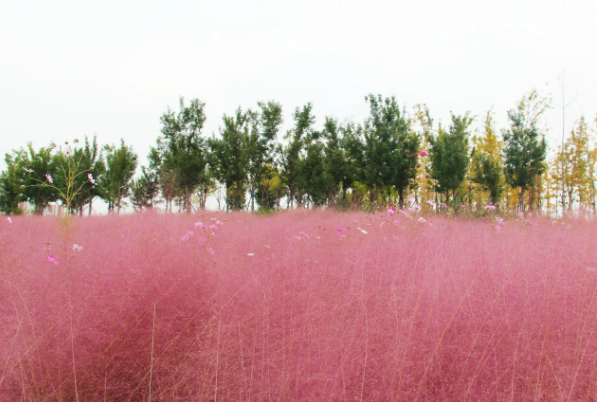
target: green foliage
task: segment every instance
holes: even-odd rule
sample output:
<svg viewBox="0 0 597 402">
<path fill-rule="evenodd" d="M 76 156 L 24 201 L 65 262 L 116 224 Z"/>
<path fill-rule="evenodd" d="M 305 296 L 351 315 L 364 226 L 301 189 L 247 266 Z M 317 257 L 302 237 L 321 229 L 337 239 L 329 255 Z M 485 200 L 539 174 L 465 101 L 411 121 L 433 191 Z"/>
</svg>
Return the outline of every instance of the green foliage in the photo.
<svg viewBox="0 0 597 402">
<path fill-rule="evenodd" d="M 440 127 L 437 136 L 430 135 L 428 139 L 430 144 L 430 154 L 432 174 L 432 178 L 437 180 L 438 186 L 438 191 L 446 193 L 446 203 L 449 199 L 450 189 L 452 192 L 452 197 L 455 198 L 456 191 L 463 181 L 467 172 L 469 161 L 469 134 L 468 130 L 473 120 L 468 112 L 462 116 L 451 115 L 452 122 L 447 132 Z"/>
<path fill-rule="evenodd" d="M 52 154 L 53 148 L 51 147 L 42 148 L 37 152 L 30 142 L 27 146 L 27 151 L 18 152 L 15 159 L 18 165 L 19 165 L 28 172 L 22 183 L 23 187 L 22 192 L 23 197 L 33 205 L 35 214 L 42 214 L 44 210 L 50 203 L 58 200 L 60 196 L 58 189 L 52 186 L 42 185 L 42 183 L 47 183 L 46 173 L 55 178 L 58 177 L 59 166 L 56 162 L 55 158 Z"/>
<path fill-rule="evenodd" d="M 21 187 L 25 181 L 25 172 L 21 163 L 23 159 L 19 154 L 25 151 L 13 151 L 13 155 L 7 154 L 5 156 L 5 161 L 7 166 L 7 170 L 0 173 L 0 211 L 9 214 L 19 214 L 22 212 L 18 205 L 19 203 L 27 200 L 26 196 L 23 193 Z"/>
<path fill-rule="evenodd" d="M 246 198 L 248 166 L 250 152 L 249 148 L 250 130 L 256 130 L 255 123 L 256 117 L 254 113 L 249 110 L 243 113 L 239 107 L 234 116 L 223 115 L 224 128 L 220 130 L 220 134 L 221 138 L 211 138 L 209 144 L 212 152 L 210 164 L 214 172 L 215 177 L 226 185 L 226 200 L 228 208 L 234 210 L 238 210 L 242 209 Z M 258 132 L 252 135 L 258 137 Z"/>
<path fill-rule="evenodd" d="M 259 206 L 265 208 L 272 209 L 276 198 L 270 191 L 270 183 L 275 172 L 273 168 L 274 164 L 274 153 L 278 132 L 283 121 L 282 116 L 282 106 L 278 103 L 271 101 L 266 103 L 263 102 L 257 103 L 261 110 L 259 115 L 253 114 L 251 131 L 248 140 L 247 148 L 248 174 L 248 185 L 251 198 L 251 210 L 254 211 L 254 201 L 257 200 Z"/>
<path fill-rule="evenodd" d="M 522 108 L 515 109 L 508 112 L 511 127 L 507 130 L 502 130 L 505 146 L 503 150 L 504 164 L 504 171 L 507 183 L 513 188 L 520 188 L 519 201 L 519 205 L 523 207 L 524 196 L 524 192 L 535 184 L 536 177 L 544 172 L 546 168 L 545 162 L 547 146 L 544 135 L 540 137 L 534 121 L 530 120 L 528 116 Z"/>
<path fill-rule="evenodd" d="M 132 179 L 130 185 L 131 193 L 131 202 L 134 208 L 138 210 L 145 208 L 152 208 L 154 204 L 154 200 L 157 196 L 159 192 L 159 184 L 157 174 L 155 171 L 148 169 L 144 166 L 142 168 L 142 175 L 137 179 Z"/>
<path fill-rule="evenodd" d="M 132 147 L 125 145 L 124 140 L 121 140 L 121 145 L 119 149 L 114 146 L 106 146 L 103 148 L 107 151 L 106 160 L 107 169 L 105 173 L 102 177 L 101 184 L 105 192 L 104 198 L 108 204 L 108 210 L 112 211 L 117 208 L 120 212 L 123 198 L 128 196 L 130 191 L 130 182 L 134 175 L 137 165 L 137 155 L 133 152 Z"/>
<path fill-rule="evenodd" d="M 102 187 L 93 183 L 88 175 L 90 174 L 97 179 L 100 180 L 106 169 L 101 153 L 101 150 L 97 143 L 97 138 L 94 136 L 92 143 L 86 136 L 84 147 L 75 147 L 72 151 L 67 142 L 67 149 L 58 153 L 54 156 L 57 169 L 56 175 L 55 186 L 59 190 L 60 196 L 68 212 L 72 214 L 76 212 L 82 215 L 84 206 L 89 205 L 91 211 L 91 205 L 94 198 L 98 196 L 103 197 L 105 192 Z M 78 144 L 78 140 L 74 140 L 74 144 Z"/>
<path fill-rule="evenodd" d="M 313 133 L 313 125 L 316 119 L 312 114 L 312 104 L 308 102 L 302 109 L 296 108 L 294 115 L 295 124 L 295 128 L 287 132 L 285 139 L 290 142 L 285 146 L 279 145 L 278 150 L 280 157 L 280 175 L 284 186 L 286 186 L 288 199 L 291 209 L 294 205 L 295 200 L 300 208 L 303 203 L 303 194 L 300 189 L 305 187 L 301 185 L 301 155 L 305 143 L 305 139 Z"/>
<path fill-rule="evenodd" d="M 205 104 L 196 99 L 191 100 L 190 104 L 187 108 L 181 96 L 180 101 L 180 110 L 177 114 L 169 109 L 161 117 L 162 128 L 161 130 L 162 136 L 158 137 L 157 147 L 153 148 L 150 154 L 151 166 L 155 168 L 160 181 L 160 186 L 165 198 L 172 200 L 176 191 L 180 192 L 183 202 L 183 210 L 191 212 L 191 196 L 206 178 L 206 168 L 208 156 L 206 143 L 201 134 L 206 117 L 204 111 Z"/>
<path fill-rule="evenodd" d="M 474 137 L 475 147 L 472 153 L 472 172 L 471 177 L 472 181 L 480 185 L 483 190 L 489 192 L 489 200 L 491 204 L 496 205 L 503 191 L 503 187 L 502 182 L 503 178 L 503 174 L 499 150 L 500 145 L 495 134 L 491 112 L 488 112 L 486 117 L 484 131 L 484 136 L 480 138 Z"/>
</svg>

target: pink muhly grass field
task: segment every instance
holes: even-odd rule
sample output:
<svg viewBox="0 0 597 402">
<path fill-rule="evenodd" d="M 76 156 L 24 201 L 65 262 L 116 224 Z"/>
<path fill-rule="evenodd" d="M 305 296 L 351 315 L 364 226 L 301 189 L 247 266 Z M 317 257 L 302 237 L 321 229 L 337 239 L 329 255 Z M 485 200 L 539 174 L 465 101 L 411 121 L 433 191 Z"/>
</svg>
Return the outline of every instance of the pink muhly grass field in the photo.
<svg viewBox="0 0 597 402">
<path fill-rule="evenodd" d="M 0 401 L 428 401 L 482 401 L 597 400 L 597 224 L 593 222 L 536 220 L 532 223 L 517 218 L 498 225 L 489 219 L 476 221 L 427 217 L 425 222 L 398 215 L 301 211 L 264 216 L 204 212 L 197 216 L 150 213 L 58 220 L 54 218 L 18 217 L 0 222 Z"/>
</svg>

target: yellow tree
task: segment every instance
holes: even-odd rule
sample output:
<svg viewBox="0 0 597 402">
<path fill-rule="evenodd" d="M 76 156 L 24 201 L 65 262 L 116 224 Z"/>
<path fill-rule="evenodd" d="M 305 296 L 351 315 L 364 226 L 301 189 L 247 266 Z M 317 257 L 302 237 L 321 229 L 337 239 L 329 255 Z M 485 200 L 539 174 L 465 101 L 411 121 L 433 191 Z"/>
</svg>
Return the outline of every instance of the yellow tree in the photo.
<svg viewBox="0 0 597 402">
<path fill-rule="evenodd" d="M 588 186 L 587 185 L 589 204 L 591 205 L 594 214 L 597 214 L 597 201 L 596 197 L 597 189 L 596 184 L 597 186 L 597 142 L 595 142 L 592 150 L 588 154 L 587 168 Z M 594 122 L 597 123 L 597 116 Z"/>
<path fill-rule="evenodd" d="M 411 189 L 414 198 L 426 208 L 428 200 L 434 200 L 437 202 L 435 189 L 436 185 L 435 180 L 431 178 L 430 158 L 426 156 L 421 156 L 419 160 L 416 177 Z M 420 145 L 419 156 L 423 151 L 425 155 L 429 152 L 429 136 L 432 132 L 432 127 L 433 121 L 430 116 L 428 107 L 424 104 L 418 104 L 414 106 L 414 118 L 409 120 L 409 130 L 414 133 L 420 136 L 421 140 Z"/>
<path fill-rule="evenodd" d="M 564 152 L 565 163 L 569 168 L 564 171 L 564 181 L 568 198 L 568 210 L 571 210 L 575 201 L 579 201 L 579 205 L 583 205 L 587 197 L 587 190 L 589 178 L 588 176 L 589 144 L 589 139 L 588 126 L 583 116 L 579 122 L 577 128 L 572 130 L 570 137 L 566 140 Z"/>
</svg>

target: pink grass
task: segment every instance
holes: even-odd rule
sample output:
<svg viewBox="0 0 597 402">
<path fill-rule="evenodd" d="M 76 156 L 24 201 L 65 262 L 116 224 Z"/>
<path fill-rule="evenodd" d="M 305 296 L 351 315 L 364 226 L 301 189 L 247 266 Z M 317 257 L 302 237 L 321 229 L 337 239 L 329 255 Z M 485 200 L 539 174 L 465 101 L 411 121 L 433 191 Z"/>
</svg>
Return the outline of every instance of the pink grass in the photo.
<svg viewBox="0 0 597 402">
<path fill-rule="evenodd" d="M 203 213 L 199 216 L 143 214 L 75 219 L 70 227 L 52 218 L 19 217 L 0 225 L 0 401 L 267 401 L 486 401 L 597 400 L 597 223 L 569 221 L 564 225 L 535 219 L 532 226 L 514 218 L 497 231 L 493 222 L 427 218 L 425 223 L 395 215 L 342 214 L 304 211 L 261 217 L 240 213 L 226 214 Z M 223 222 L 216 231 L 194 226 L 196 221 L 211 222 L 212 216 Z M 58 267 L 45 261 L 50 255 L 61 261 Z M 73 243 L 84 248 L 74 252 Z"/>
</svg>

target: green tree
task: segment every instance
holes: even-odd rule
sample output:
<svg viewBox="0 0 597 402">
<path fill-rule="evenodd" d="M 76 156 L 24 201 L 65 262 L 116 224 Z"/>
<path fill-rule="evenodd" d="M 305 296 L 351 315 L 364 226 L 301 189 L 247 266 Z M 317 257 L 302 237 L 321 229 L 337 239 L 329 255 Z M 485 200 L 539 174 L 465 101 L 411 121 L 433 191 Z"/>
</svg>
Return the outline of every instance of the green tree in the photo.
<svg viewBox="0 0 597 402">
<path fill-rule="evenodd" d="M 456 203 L 456 191 L 463 181 L 467 172 L 468 166 L 470 160 L 469 153 L 469 128 L 473 120 L 468 112 L 461 116 L 451 115 L 451 124 L 447 132 L 440 127 L 437 136 L 429 135 L 431 167 L 433 179 L 437 180 L 438 186 L 438 191 L 445 193 L 446 203 L 448 203 L 450 196 L 450 189 L 452 192 L 452 198 Z"/>
<path fill-rule="evenodd" d="M 248 187 L 251 198 L 251 211 L 254 211 L 254 202 L 257 198 L 258 205 L 266 209 L 273 208 L 273 199 L 271 199 L 270 186 L 270 182 L 275 174 L 274 165 L 274 153 L 276 142 L 278 132 L 283 121 L 282 116 L 282 106 L 278 103 L 272 101 L 268 102 L 258 102 L 261 111 L 259 115 L 253 114 L 251 131 L 248 140 L 247 148 L 248 174 Z"/>
<path fill-rule="evenodd" d="M 485 119 L 483 136 L 473 138 L 474 146 L 472 154 L 472 170 L 471 175 L 472 181 L 480 185 L 483 190 L 489 192 L 489 202 L 494 205 L 498 203 L 503 190 L 503 175 L 500 152 L 501 144 L 495 133 L 492 112 L 488 111 Z"/>
<path fill-rule="evenodd" d="M 142 173 L 139 178 L 131 180 L 130 186 L 131 192 L 131 202 L 134 208 L 141 210 L 144 208 L 153 208 L 154 200 L 157 196 L 159 192 L 159 184 L 156 171 L 148 169 L 144 166 L 141 167 Z"/>
<path fill-rule="evenodd" d="M 27 200 L 26 196 L 23 194 L 21 186 L 25 183 L 26 174 L 21 162 L 25 159 L 18 154 L 25 151 L 22 150 L 18 151 L 13 151 L 13 155 L 9 154 L 5 154 L 5 161 L 7 166 L 7 170 L 0 173 L 0 211 L 9 214 L 20 214 L 23 212 L 19 207 L 19 203 Z"/>
<path fill-rule="evenodd" d="M 55 184 L 57 188 L 63 192 L 62 201 L 69 211 L 68 213 L 73 214 L 77 212 L 82 216 L 85 205 L 89 205 L 89 214 L 91 214 L 92 208 L 92 203 L 95 197 L 103 197 L 105 193 L 104 189 L 94 182 L 100 181 L 106 170 L 101 151 L 101 149 L 98 145 L 96 135 L 93 139 L 90 143 L 89 138 L 85 137 L 85 142 L 83 147 L 76 147 L 79 142 L 76 138 L 73 142 L 74 148 L 72 148 L 66 143 L 66 148 L 60 152 L 55 154 L 54 159 L 57 169 Z"/>
<path fill-rule="evenodd" d="M 303 195 L 301 191 L 300 181 L 301 167 L 301 153 L 303 150 L 305 138 L 313 132 L 313 125 L 316 119 L 312 114 L 312 105 L 310 102 L 301 109 L 297 108 L 294 113 L 295 129 L 287 131 L 285 138 L 289 143 L 285 146 L 279 145 L 278 152 L 280 156 L 280 174 L 283 184 L 287 189 L 288 204 L 291 210 L 294 206 L 295 199 L 300 208 L 303 202 Z"/>
<path fill-rule="evenodd" d="M 324 159 L 325 171 L 327 178 L 327 191 L 328 205 L 333 206 L 335 205 L 338 192 L 342 191 L 344 200 L 346 195 L 346 190 L 352 183 L 351 176 L 351 166 L 347 157 L 346 141 L 344 141 L 343 130 L 338 124 L 337 120 L 330 117 L 326 117 L 323 129 L 321 135 L 326 141 L 324 151 L 325 155 Z"/>
<path fill-rule="evenodd" d="M 15 160 L 18 165 L 22 166 L 28 173 L 24 179 L 22 192 L 27 201 L 33 205 L 35 214 L 41 215 L 50 202 L 56 202 L 59 198 L 59 194 L 56 188 L 49 186 L 39 185 L 47 181 L 47 174 L 56 179 L 60 176 L 58 174 L 59 168 L 55 161 L 55 157 L 52 155 L 53 147 L 48 147 L 42 148 L 38 151 L 35 151 L 31 143 L 27 143 L 27 151 L 17 152 Z"/>
<path fill-rule="evenodd" d="M 254 113 L 250 111 L 244 112 L 239 107 L 233 116 L 224 115 L 223 118 L 224 127 L 220 129 L 220 138 L 211 138 L 209 142 L 212 152 L 210 164 L 214 172 L 215 177 L 226 186 L 226 200 L 228 208 L 234 210 L 241 210 L 245 202 L 247 186 L 248 162 L 248 147 L 250 131 L 254 124 L 255 117 Z"/>
<path fill-rule="evenodd" d="M 525 191 L 534 186 L 536 182 L 536 177 L 544 172 L 546 167 L 545 161 L 547 146 L 544 135 L 540 136 L 533 117 L 524 108 L 519 105 L 517 109 L 508 111 L 508 115 L 510 122 L 510 129 L 502 131 L 505 145 L 503 150 L 504 170 L 507 183 L 513 188 L 520 190 L 518 199 L 519 207 L 524 211 L 524 199 Z"/>
<path fill-rule="evenodd" d="M 395 176 L 395 164 L 398 158 L 395 153 L 398 147 L 395 131 L 402 129 L 402 125 L 406 125 L 406 121 L 401 117 L 399 108 L 394 97 L 383 100 L 380 94 L 375 96 L 371 94 L 364 99 L 370 104 L 370 116 L 366 119 L 363 127 L 361 141 L 362 158 L 359 171 L 361 182 L 366 185 L 369 190 L 370 208 L 375 208 L 378 204 L 379 193 L 387 186 L 391 184 Z"/>
<path fill-rule="evenodd" d="M 326 168 L 325 153 L 325 144 L 321 141 L 322 133 L 315 131 L 309 131 L 304 139 L 304 157 L 299 160 L 299 176 L 298 185 L 300 194 L 306 195 L 306 202 L 315 206 L 324 206 L 327 200 L 329 191 L 330 181 Z"/>
<path fill-rule="evenodd" d="M 121 140 L 121 145 L 119 149 L 114 146 L 107 146 L 104 148 L 107 152 L 106 159 L 106 171 L 102 178 L 102 186 L 105 191 L 105 199 L 108 204 L 108 209 L 110 213 L 116 209 L 120 212 L 123 198 L 128 196 L 130 189 L 130 182 L 134 175 L 137 165 L 137 156 L 133 151 L 132 147 L 125 145 L 124 140 Z"/>
<path fill-rule="evenodd" d="M 169 109 L 161 116 L 162 134 L 157 141 L 157 146 L 150 151 L 150 160 L 160 179 L 161 190 L 167 201 L 172 199 L 178 190 L 182 198 L 182 207 L 184 211 L 190 212 L 192 208 L 191 201 L 191 196 L 206 178 L 206 167 L 208 158 L 206 142 L 202 136 L 203 125 L 206 119 L 204 111 L 205 104 L 196 99 L 192 99 L 188 108 L 184 103 L 184 99 L 180 97 L 179 105 L 181 110 L 177 113 Z"/>
</svg>

